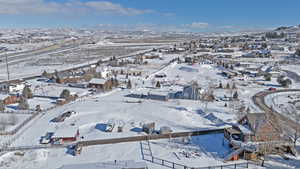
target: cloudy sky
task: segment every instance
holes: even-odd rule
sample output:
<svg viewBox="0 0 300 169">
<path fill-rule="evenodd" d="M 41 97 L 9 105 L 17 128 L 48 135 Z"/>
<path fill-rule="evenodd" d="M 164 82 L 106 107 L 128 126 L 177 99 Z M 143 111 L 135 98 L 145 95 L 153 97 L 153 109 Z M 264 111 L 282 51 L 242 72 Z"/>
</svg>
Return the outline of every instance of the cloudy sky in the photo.
<svg viewBox="0 0 300 169">
<path fill-rule="evenodd" d="M 125 28 L 134 28 L 150 30 L 175 31 L 225 31 L 251 29 L 258 29 L 271 28 L 282 25 L 296 25 L 300 24 L 299 8 L 300 4 L 300 0 L 204 0 L 0 0 L 0 28 L 17 27 L 74 27 L 93 26 L 97 25 L 106 28 L 114 27 Z"/>
</svg>

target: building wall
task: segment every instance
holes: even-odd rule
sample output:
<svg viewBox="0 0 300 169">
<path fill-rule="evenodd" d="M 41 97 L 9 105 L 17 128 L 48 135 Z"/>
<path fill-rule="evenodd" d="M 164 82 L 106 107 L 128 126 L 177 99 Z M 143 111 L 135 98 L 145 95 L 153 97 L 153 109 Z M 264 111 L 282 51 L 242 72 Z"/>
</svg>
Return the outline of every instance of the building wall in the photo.
<svg viewBox="0 0 300 169">
<path fill-rule="evenodd" d="M 13 104 L 18 102 L 19 100 L 20 99 L 16 96 L 9 96 L 3 100 L 5 105 Z"/>
</svg>

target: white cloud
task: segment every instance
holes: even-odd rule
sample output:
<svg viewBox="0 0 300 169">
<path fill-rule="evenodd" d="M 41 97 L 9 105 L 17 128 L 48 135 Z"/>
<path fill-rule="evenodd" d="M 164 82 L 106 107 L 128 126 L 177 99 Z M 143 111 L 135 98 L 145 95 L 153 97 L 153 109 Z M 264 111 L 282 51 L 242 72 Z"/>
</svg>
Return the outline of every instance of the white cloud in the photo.
<svg viewBox="0 0 300 169">
<path fill-rule="evenodd" d="M 209 27 L 209 24 L 204 22 L 194 22 L 190 24 L 185 24 L 182 26 L 187 27 L 193 29 L 203 29 Z"/>
<path fill-rule="evenodd" d="M 78 0 L 72 0 L 65 2 L 61 3 L 55 2 L 46 2 L 43 0 L 0 0 L 0 14 L 20 15 L 25 14 L 71 14 L 69 15 L 77 14 L 81 14 L 79 15 L 91 13 L 96 14 L 101 14 L 124 15 L 128 16 L 135 15 L 139 15 L 147 13 L 153 13 L 156 11 L 146 9 L 144 10 L 131 8 L 127 8 L 119 4 L 108 2 L 110 1 L 100 1 L 92 0 L 94 1 L 81 2 Z"/>
</svg>

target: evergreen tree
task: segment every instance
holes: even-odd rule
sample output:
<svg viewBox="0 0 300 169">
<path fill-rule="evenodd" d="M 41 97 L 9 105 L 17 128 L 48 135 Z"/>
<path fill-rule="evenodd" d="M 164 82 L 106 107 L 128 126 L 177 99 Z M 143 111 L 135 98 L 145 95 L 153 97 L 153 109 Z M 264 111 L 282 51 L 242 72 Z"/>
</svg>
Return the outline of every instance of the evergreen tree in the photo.
<svg viewBox="0 0 300 169">
<path fill-rule="evenodd" d="M 300 56 L 300 48 L 298 49 L 296 49 L 295 55 Z"/>
<path fill-rule="evenodd" d="M 222 83 L 220 81 L 219 86 L 218 88 L 222 89 L 223 87 Z"/>
<path fill-rule="evenodd" d="M 49 78 L 50 75 L 45 69 L 42 74 L 43 77 Z"/>
<path fill-rule="evenodd" d="M 250 109 L 249 106 L 246 110 L 247 113 L 250 113 Z"/>
<path fill-rule="evenodd" d="M 130 89 L 132 88 L 132 85 L 130 80 L 128 80 L 127 84 L 127 88 Z"/>
<path fill-rule="evenodd" d="M 271 81 L 271 79 L 272 75 L 269 73 L 265 74 L 264 77 L 265 81 Z"/>
<path fill-rule="evenodd" d="M 28 99 L 33 98 L 32 90 L 29 88 L 31 87 L 25 86 L 22 92 L 22 96 Z"/>
<path fill-rule="evenodd" d="M 42 110 L 40 105 L 36 105 L 36 109 L 34 109 L 38 112 L 41 112 Z"/>
<path fill-rule="evenodd" d="M 282 86 L 285 87 L 289 87 L 292 83 L 293 82 L 289 79 L 285 79 L 287 80 L 283 80 L 281 83 Z"/>
<path fill-rule="evenodd" d="M 156 87 L 156 88 L 160 88 L 161 86 L 160 82 L 158 81 L 157 80 Z"/>
<path fill-rule="evenodd" d="M 66 99 L 70 98 L 70 94 L 71 95 L 69 90 L 68 89 L 64 89 L 60 95 L 60 97 Z"/>
<path fill-rule="evenodd" d="M 230 89 L 230 84 L 228 82 L 226 85 L 226 89 Z"/>
<path fill-rule="evenodd" d="M 236 90 L 234 94 L 233 93 L 233 98 L 236 99 L 238 99 L 238 92 Z"/>
</svg>

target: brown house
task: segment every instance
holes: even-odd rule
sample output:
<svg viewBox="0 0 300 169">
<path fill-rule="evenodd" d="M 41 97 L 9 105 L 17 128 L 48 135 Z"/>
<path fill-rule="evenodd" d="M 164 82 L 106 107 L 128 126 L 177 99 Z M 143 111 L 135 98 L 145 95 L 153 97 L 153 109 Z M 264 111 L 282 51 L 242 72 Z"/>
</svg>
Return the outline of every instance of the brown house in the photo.
<svg viewBox="0 0 300 169">
<path fill-rule="evenodd" d="M 66 71 L 64 72 L 55 72 L 51 79 L 55 82 L 58 83 L 62 84 L 63 83 L 76 83 L 82 81 L 84 78 L 85 73 L 83 72 L 78 72 Z"/>
<path fill-rule="evenodd" d="M 229 145 L 232 147 L 233 151 L 227 155 L 224 159 L 225 161 L 232 160 L 238 160 L 239 158 L 243 158 L 247 160 L 257 160 L 259 156 L 266 154 L 279 154 L 290 153 L 296 155 L 297 153 L 290 139 L 283 136 L 280 128 L 278 124 L 275 119 L 268 117 L 267 113 L 249 113 L 243 117 L 239 120 L 237 124 L 232 125 L 232 127 L 224 129 L 224 137 L 229 141 Z"/>
<path fill-rule="evenodd" d="M 90 80 L 88 87 L 93 88 L 94 88 L 102 90 L 110 90 L 114 87 L 118 86 L 118 81 L 115 79 L 108 79 L 108 80 L 106 79 L 94 78 Z"/>
<path fill-rule="evenodd" d="M 3 100 L 3 103 L 6 105 L 18 103 L 19 99 L 19 97 L 14 95 L 1 95 L 0 98 L 0 100 Z"/>
<path fill-rule="evenodd" d="M 89 83 L 88 87 L 92 88 L 101 89 L 109 89 L 111 87 L 108 80 L 104 79 L 97 78 L 93 78 Z"/>
<path fill-rule="evenodd" d="M 276 141 L 282 140 L 281 136 L 281 131 L 279 131 L 279 127 L 269 119 L 268 119 L 266 114 L 264 113 L 249 113 L 239 120 L 237 124 L 232 125 L 232 127 L 226 129 L 224 134 L 227 139 L 231 139 L 231 138 L 245 142 L 261 142 Z"/>
</svg>

